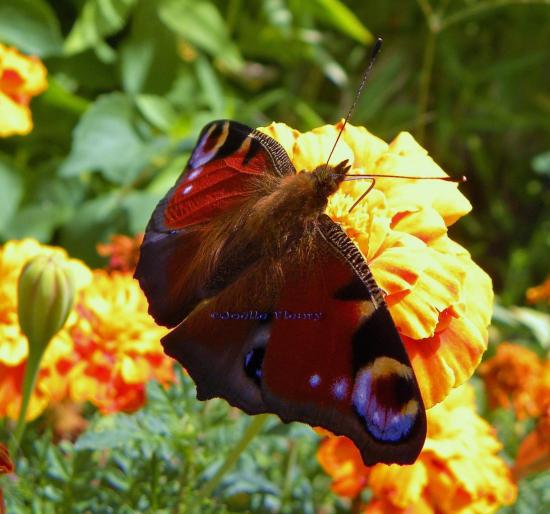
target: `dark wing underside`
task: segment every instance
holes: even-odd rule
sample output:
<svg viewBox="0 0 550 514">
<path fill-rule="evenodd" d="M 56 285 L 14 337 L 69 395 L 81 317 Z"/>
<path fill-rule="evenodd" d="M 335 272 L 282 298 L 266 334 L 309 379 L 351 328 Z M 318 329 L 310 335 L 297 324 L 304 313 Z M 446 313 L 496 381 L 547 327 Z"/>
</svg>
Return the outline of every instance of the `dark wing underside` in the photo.
<svg viewBox="0 0 550 514">
<path fill-rule="evenodd" d="M 199 400 L 220 396 L 249 413 L 274 412 L 284 421 L 302 421 L 350 437 L 361 451 L 365 464 L 380 462 L 412 463 L 423 446 L 426 430 L 425 411 L 414 374 L 403 345 L 380 292 L 362 255 L 340 227 L 323 214 L 319 221 L 316 244 L 307 263 L 288 263 L 284 268 L 285 283 L 279 293 L 252 305 L 249 293 L 263 273 L 270 273 L 259 264 L 216 297 L 202 304 L 181 324 L 163 339 L 164 350 L 185 367 L 196 382 Z M 225 319 L 237 316 L 242 319 Z"/>
<path fill-rule="evenodd" d="M 195 280 L 198 272 L 195 268 L 201 257 L 198 253 L 208 233 L 209 224 L 217 218 L 227 216 L 239 209 L 252 195 L 251 184 L 266 174 L 281 177 L 296 172 L 283 148 L 269 136 L 236 122 L 223 120 L 210 123 L 202 131 L 186 168 L 174 186 L 158 204 L 147 227 L 135 276 L 138 280 L 149 301 L 149 312 L 159 324 L 171 327 L 177 325 L 203 299 L 211 295 L 213 291 L 201 291 Z M 216 285 L 219 291 L 224 288 L 234 277 L 220 276 Z"/>
</svg>

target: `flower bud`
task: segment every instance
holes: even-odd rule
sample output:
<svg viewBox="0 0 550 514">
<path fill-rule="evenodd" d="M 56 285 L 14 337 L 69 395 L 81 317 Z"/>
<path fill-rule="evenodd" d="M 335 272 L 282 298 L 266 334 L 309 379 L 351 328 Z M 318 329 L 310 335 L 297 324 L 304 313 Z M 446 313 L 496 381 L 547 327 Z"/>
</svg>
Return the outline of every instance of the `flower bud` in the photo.
<svg viewBox="0 0 550 514">
<path fill-rule="evenodd" d="M 18 290 L 18 310 L 20 327 L 27 337 L 29 342 L 29 353 L 42 353 L 51 339 L 64 325 L 73 306 L 75 294 L 75 280 L 67 261 L 57 255 L 39 255 L 25 264 L 19 277 Z"/>
</svg>

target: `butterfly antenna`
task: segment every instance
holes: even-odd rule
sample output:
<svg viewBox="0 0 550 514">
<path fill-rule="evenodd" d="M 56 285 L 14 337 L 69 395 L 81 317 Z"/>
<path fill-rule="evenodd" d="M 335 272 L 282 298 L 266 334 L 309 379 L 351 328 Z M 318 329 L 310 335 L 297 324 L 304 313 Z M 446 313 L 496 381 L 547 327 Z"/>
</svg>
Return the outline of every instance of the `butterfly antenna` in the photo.
<svg viewBox="0 0 550 514">
<path fill-rule="evenodd" d="M 348 122 L 356 107 L 359 98 L 367 82 L 368 78 L 377 56 L 381 48 L 383 40 L 379 36 L 373 48 L 368 66 L 362 77 L 358 88 L 356 92 L 351 106 L 348 111 L 334 144 L 326 161 L 325 167 L 327 167 L 339 140 Z"/>
</svg>

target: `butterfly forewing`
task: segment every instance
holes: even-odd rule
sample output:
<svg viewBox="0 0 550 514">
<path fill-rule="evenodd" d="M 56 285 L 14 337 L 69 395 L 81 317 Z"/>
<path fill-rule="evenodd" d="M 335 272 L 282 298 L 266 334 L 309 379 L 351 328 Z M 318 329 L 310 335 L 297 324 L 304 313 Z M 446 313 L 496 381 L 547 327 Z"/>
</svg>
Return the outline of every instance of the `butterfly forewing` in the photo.
<svg viewBox="0 0 550 514">
<path fill-rule="evenodd" d="M 177 325 L 201 300 L 214 294 L 213 290 L 201 290 L 200 278 L 207 273 L 202 269 L 208 267 L 208 249 L 205 244 L 210 236 L 212 225 L 222 217 L 227 218 L 236 213 L 256 193 L 252 183 L 263 175 L 282 176 L 295 173 L 292 163 L 282 148 L 272 138 L 237 122 L 222 120 L 209 123 L 202 131 L 186 168 L 176 183 L 159 203 L 150 220 L 141 249 L 140 259 L 135 274 L 149 301 L 149 311 L 158 323 L 171 327 Z M 209 272 L 217 278 L 216 289 L 221 290 L 232 277 L 217 275 L 215 269 Z"/>
</svg>

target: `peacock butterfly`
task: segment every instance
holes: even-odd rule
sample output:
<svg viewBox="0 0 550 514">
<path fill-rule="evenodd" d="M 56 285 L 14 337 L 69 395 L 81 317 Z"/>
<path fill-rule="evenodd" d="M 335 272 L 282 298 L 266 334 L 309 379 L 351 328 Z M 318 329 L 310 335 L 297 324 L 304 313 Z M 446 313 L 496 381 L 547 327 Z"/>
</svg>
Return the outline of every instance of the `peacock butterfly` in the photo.
<svg viewBox="0 0 550 514">
<path fill-rule="evenodd" d="M 180 362 L 196 382 L 198 400 L 221 397 L 250 414 L 274 412 L 285 422 L 300 421 L 351 437 L 367 466 L 380 462 L 406 464 L 414 462 L 424 444 L 426 433 L 425 409 L 411 364 L 386 304 L 363 255 L 341 227 L 324 213 L 328 199 L 345 179 L 352 179 L 347 161 L 298 173 L 282 146 L 268 135 L 231 120 L 210 122 L 201 133 L 184 172 L 155 209 L 146 230 L 135 275 L 149 301 L 149 312 L 159 324 L 176 328 L 161 340 L 166 353 Z"/>
</svg>

